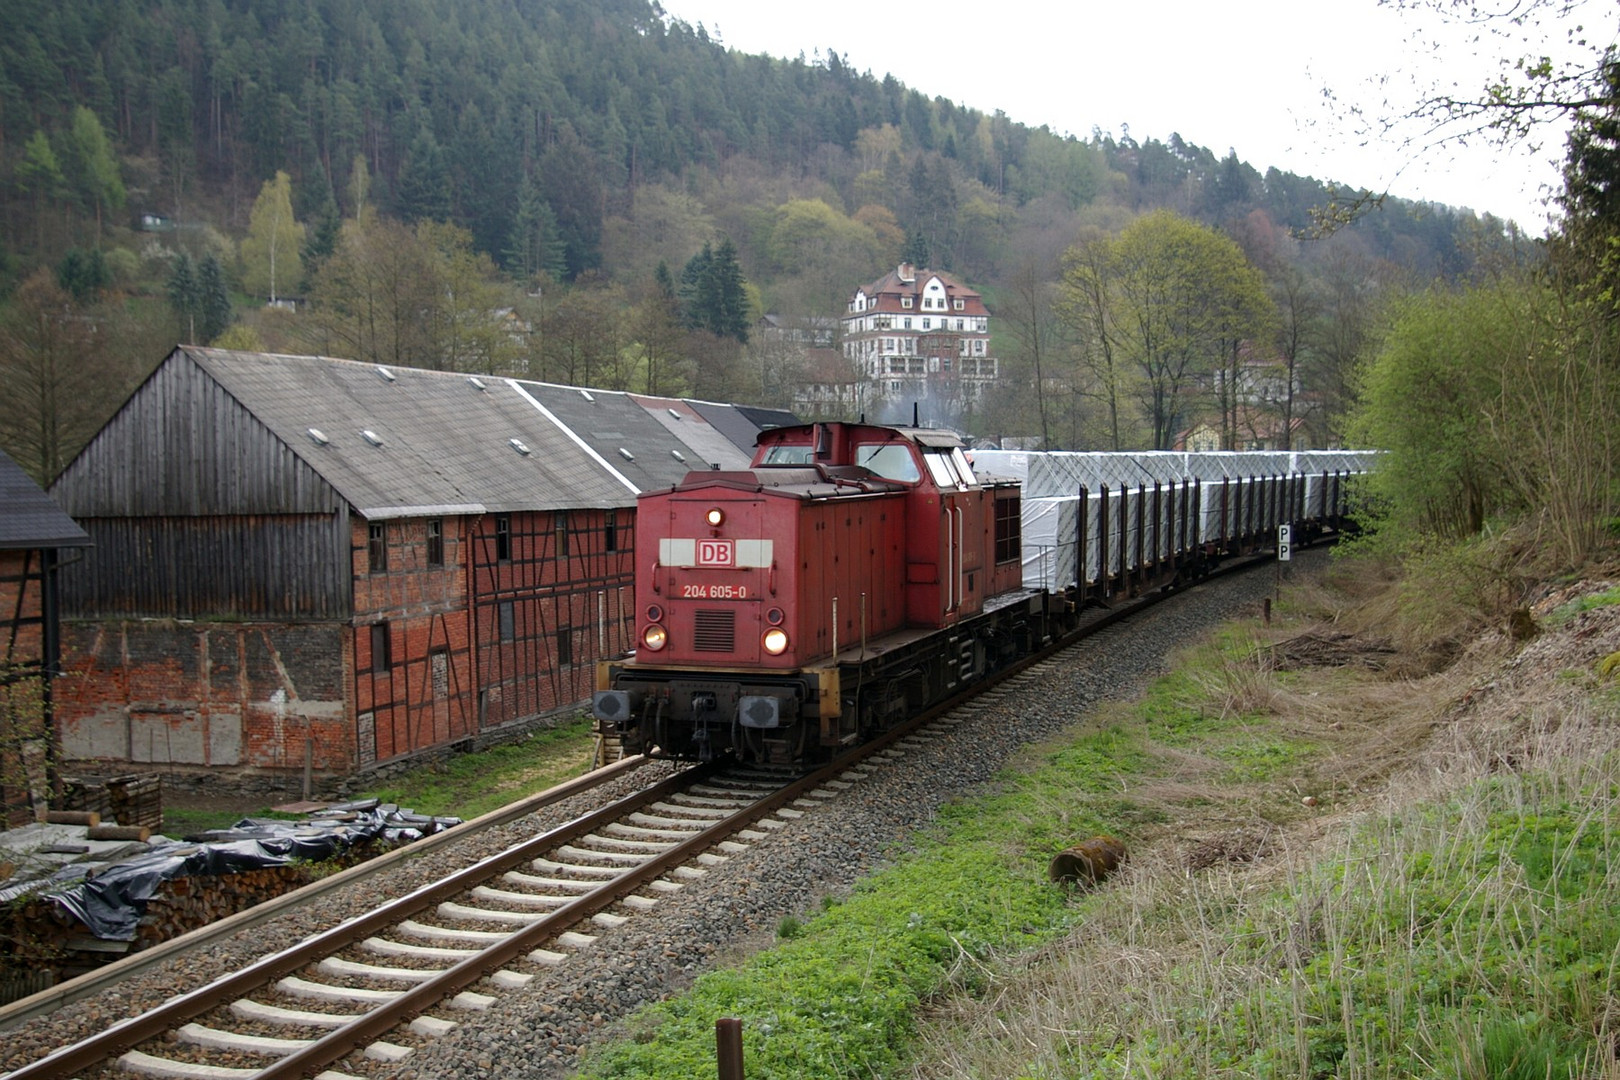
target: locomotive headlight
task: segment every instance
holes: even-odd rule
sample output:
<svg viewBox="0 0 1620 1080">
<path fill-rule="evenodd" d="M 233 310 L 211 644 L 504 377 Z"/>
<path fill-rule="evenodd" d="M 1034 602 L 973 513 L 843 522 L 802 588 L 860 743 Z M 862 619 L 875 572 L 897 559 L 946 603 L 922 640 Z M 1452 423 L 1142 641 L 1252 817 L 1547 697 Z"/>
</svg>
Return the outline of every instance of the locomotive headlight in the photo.
<svg viewBox="0 0 1620 1080">
<path fill-rule="evenodd" d="M 661 651 L 667 643 L 667 632 L 665 628 L 659 625 L 649 625 L 643 630 L 642 641 L 644 646 L 650 651 Z"/>
<path fill-rule="evenodd" d="M 713 507 L 708 510 L 706 514 L 706 521 L 712 527 L 718 527 L 724 522 L 725 518 L 724 512 L 719 507 Z"/>
<path fill-rule="evenodd" d="M 762 644 L 766 652 L 774 657 L 786 652 L 789 643 L 787 633 L 779 627 L 772 627 L 765 632 L 762 638 Z"/>
</svg>

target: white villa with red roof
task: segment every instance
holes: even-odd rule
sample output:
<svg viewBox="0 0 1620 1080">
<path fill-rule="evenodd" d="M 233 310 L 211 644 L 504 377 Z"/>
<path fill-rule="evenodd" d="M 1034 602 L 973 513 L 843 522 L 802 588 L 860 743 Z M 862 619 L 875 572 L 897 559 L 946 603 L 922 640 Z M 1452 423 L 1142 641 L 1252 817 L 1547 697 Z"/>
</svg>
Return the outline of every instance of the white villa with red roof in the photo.
<svg viewBox="0 0 1620 1080">
<path fill-rule="evenodd" d="M 864 407 L 875 421 L 887 411 L 910 411 L 911 402 L 929 402 L 941 420 L 950 419 L 975 406 L 998 375 L 998 362 L 990 353 L 988 312 L 980 294 L 947 274 L 902 263 L 896 270 L 854 292 L 843 320 L 843 353 L 862 378 Z"/>
</svg>

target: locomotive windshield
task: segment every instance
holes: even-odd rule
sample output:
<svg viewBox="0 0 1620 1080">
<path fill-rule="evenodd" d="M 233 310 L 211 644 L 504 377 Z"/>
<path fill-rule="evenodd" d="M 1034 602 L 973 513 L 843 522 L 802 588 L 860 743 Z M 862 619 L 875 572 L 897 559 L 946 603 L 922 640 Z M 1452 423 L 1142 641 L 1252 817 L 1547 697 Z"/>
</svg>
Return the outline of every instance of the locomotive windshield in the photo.
<svg viewBox="0 0 1620 1080">
<path fill-rule="evenodd" d="M 859 444 L 856 449 L 855 462 L 869 469 L 874 473 L 887 479 L 910 483 L 920 480 L 920 474 L 914 457 L 909 446 L 905 444 L 889 442 L 877 444 Z"/>
<path fill-rule="evenodd" d="M 808 444 L 798 445 L 776 444 L 766 450 L 760 461 L 761 465 L 800 465 L 811 464 L 813 460 L 813 447 Z"/>
</svg>

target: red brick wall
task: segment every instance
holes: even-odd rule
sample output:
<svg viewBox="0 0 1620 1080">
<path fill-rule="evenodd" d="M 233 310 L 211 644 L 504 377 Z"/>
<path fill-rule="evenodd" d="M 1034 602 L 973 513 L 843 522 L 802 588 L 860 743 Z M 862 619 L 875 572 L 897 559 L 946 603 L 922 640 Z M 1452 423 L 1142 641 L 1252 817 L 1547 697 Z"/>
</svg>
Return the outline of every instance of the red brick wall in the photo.
<svg viewBox="0 0 1620 1080">
<path fill-rule="evenodd" d="M 64 624 L 64 666 L 71 676 L 57 682 L 58 726 L 66 759 L 118 768 L 154 763 L 262 770 L 303 770 L 306 739 L 314 739 L 314 769 L 335 775 L 473 737 L 481 731 L 588 700 L 596 658 L 624 651 L 633 617 L 633 509 L 621 508 L 610 519 L 604 511 L 570 511 L 559 525 L 552 512 L 509 514 L 506 558 L 496 557 L 497 515 L 382 521 L 383 565 L 374 568 L 369 521 L 354 519 L 351 530 L 353 616 L 346 624 L 138 621 Z M 442 564 L 429 562 L 429 520 L 440 521 Z M 373 642 L 385 640 L 387 656 L 378 656 Z"/>
<path fill-rule="evenodd" d="M 469 737 L 476 733 L 476 695 L 468 611 L 466 517 L 377 521 L 353 520 L 354 619 L 351 636 L 353 654 L 352 681 L 358 763 L 365 766 Z M 384 567 L 375 567 L 370 535 L 373 525 L 381 526 L 386 553 Z M 440 524 L 440 562 L 430 563 L 429 522 Z M 372 644 L 379 625 L 387 636 L 387 658 L 376 656 Z"/>
<path fill-rule="evenodd" d="M 344 698 L 344 674 L 349 662 L 348 636 L 340 625 L 153 621 L 65 622 L 63 626 L 63 677 L 55 682 L 56 722 L 66 766 L 123 768 L 130 765 L 163 764 L 302 771 L 308 739 L 313 741 L 313 769 L 324 774 L 348 773 L 356 763 L 354 726 Z"/>
<path fill-rule="evenodd" d="M 626 649 L 633 606 L 633 509 L 622 508 L 610 513 L 597 510 L 564 512 L 560 532 L 555 512 L 484 515 L 471 536 L 478 685 L 483 728 L 518 721 L 588 700 L 593 685 L 594 661 Z M 506 542 L 499 540 L 504 518 Z"/>
</svg>

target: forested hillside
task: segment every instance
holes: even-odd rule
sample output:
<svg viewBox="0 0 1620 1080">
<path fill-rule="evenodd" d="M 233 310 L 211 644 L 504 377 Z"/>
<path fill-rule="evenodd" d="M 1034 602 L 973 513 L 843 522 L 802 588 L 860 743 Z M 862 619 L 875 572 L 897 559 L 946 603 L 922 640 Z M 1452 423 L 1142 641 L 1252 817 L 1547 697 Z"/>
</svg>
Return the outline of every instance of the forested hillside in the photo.
<svg viewBox="0 0 1620 1080">
<path fill-rule="evenodd" d="M 956 274 L 990 298 L 1008 376 L 1006 400 L 970 409 L 963 426 L 1072 445 L 1095 441 L 1085 378 L 1063 376 L 1048 422 L 1041 352 L 1065 250 L 1084 235 L 1113 236 L 1142 213 L 1161 209 L 1222 233 L 1268 274 L 1286 263 L 1324 294 L 1410 277 L 1463 276 L 1482 248 L 1502 246 L 1503 223 L 1392 199 L 1327 242 L 1299 241 L 1334 195 L 1329 184 L 1166 138 L 1070 137 L 911 91 L 890 77 L 851 70 L 836 53 L 788 60 L 740 54 L 639 0 L 3 0 L 0 14 L 0 142 L 7 371 L 41 385 L 39 403 L 9 403 L 0 437 L 35 473 L 48 477 L 175 339 L 212 340 L 437 366 L 523 371 L 540 377 L 790 404 L 804 362 L 779 356 L 702 305 L 705 244 L 755 314 L 836 317 L 852 289 L 904 259 Z M 1041 393 L 1044 431 L 1028 431 L 1028 394 Z M 260 310 L 266 299 L 303 300 L 288 314 Z M 1191 412 L 1144 422 L 1143 430 L 1191 422 Z"/>
</svg>

